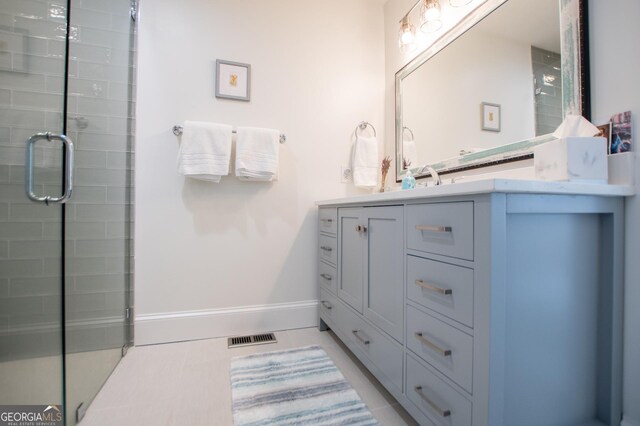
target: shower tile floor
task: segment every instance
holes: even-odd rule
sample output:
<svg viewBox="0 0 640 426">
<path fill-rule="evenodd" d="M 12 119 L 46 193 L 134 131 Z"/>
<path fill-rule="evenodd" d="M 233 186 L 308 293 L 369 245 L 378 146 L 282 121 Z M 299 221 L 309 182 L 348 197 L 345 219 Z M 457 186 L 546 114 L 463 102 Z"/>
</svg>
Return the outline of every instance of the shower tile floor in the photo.
<svg viewBox="0 0 640 426">
<path fill-rule="evenodd" d="M 231 358 L 236 356 L 317 344 L 323 347 L 382 425 L 399 426 L 416 424 L 406 412 L 339 340 L 332 332 L 319 332 L 317 328 L 309 328 L 276 332 L 278 343 L 228 349 L 226 338 L 211 339 L 131 348 L 114 371 L 89 408 L 80 426 L 118 425 L 233 425 L 232 419 L 229 368 Z"/>
</svg>

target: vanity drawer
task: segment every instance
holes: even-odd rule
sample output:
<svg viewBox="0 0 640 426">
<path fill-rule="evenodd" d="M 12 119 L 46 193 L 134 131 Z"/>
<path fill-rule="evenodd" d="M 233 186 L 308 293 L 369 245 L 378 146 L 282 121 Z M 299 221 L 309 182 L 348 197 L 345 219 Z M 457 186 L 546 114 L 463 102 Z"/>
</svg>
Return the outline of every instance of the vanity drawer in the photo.
<svg viewBox="0 0 640 426">
<path fill-rule="evenodd" d="M 407 331 L 406 339 L 407 347 L 417 355 L 448 377 L 471 393 L 472 389 L 472 366 L 473 338 L 461 331 L 431 316 L 426 314 L 411 306 L 407 306 Z"/>
<path fill-rule="evenodd" d="M 406 395 L 413 403 L 419 409 L 430 419 L 438 425 L 455 426 L 470 426 L 472 422 L 472 403 L 447 383 L 438 377 L 427 368 L 423 366 L 410 355 L 407 355 Z"/>
<path fill-rule="evenodd" d="M 319 232 L 335 235 L 337 232 L 337 208 L 320 208 L 318 213 L 319 219 Z"/>
<path fill-rule="evenodd" d="M 321 288 L 329 291 L 335 294 L 337 291 L 337 272 L 335 267 L 328 264 L 320 260 L 318 267 L 318 281 L 320 284 Z"/>
<path fill-rule="evenodd" d="M 337 249 L 336 238 L 324 235 L 319 235 L 319 259 L 329 262 L 334 265 L 338 264 L 337 263 Z"/>
<path fill-rule="evenodd" d="M 473 284 L 474 274 L 472 269 L 443 263 L 410 255 L 407 258 L 407 297 L 414 302 L 431 309 L 465 325 L 473 328 Z"/>
<path fill-rule="evenodd" d="M 330 320 L 335 321 L 336 313 L 335 315 L 337 305 L 338 305 L 337 297 L 323 289 L 321 289 L 320 294 L 320 300 L 319 305 L 320 317 L 326 319 Z"/>
<path fill-rule="evenodd" d="M 468 260 L 473 260 L 473 202 L 454 202 L 452 203 L 440 203 L 413 205 L 407 206 L 407 247 L 411 249 Z"/>
<path fill-rule="evenodd" d="M 402 389 L 403 365 L 403 351 L 401 347 L 365 321 L 344 305 L 341 302 L 336 312 L 338 316 L 337 321 L 341 330 L 353 344 L 366 354 L 367 358 L 400 390 Z"/>
</svg>

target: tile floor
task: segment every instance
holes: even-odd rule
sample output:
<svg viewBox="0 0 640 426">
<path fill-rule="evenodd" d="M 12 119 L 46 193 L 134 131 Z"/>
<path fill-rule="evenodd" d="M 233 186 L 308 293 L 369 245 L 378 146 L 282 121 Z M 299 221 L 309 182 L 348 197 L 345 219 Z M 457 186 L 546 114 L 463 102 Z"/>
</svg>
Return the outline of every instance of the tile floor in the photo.
<svg viewBox="0 0 640 426">
<path fill-rule="evenodd" d="M 231 358 L 236 356 L 316 344 L 322 346 L 355 389 L 382 425 L 399 426 L 416 424 L 395 400 L 331 332 L 320 332 L 315 328 L 275 332 L 278 343 L 265 345 L 228 349 L 225 338 L 136 347 L 130 349 L 94 400 L 80 426 L 122 425 L 232 425 L 230 382 L 228 373 Z"/>
</svg>

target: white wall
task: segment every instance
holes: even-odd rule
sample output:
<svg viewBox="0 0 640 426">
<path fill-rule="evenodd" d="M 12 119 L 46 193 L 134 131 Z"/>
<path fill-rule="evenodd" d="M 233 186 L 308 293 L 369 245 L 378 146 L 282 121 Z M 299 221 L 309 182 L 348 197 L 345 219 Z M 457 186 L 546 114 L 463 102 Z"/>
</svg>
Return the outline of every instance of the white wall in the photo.
<svg viewBox="0 0 640 426">
<path fill-rule="evenodd" d="M 174 0 L 145 0 L 140 6 L 136 173 L 136 344 L 310 326 L 316 322 L 316 200 L 337 197 L 357 192 L 352 186 L 340 183 L 340 164 L 348 164 L 353 129 L 362 120 L 372 121 L 383 136 L 384 39 L 382 1 L 361 0 L 269 0 L 184 0 L 178 7 Z M 233 177 L 225 177 L 219 185 L 184 179 L 176 173 L 177 138 L 171 133 L 171 127 L 188 119 L 281 129 L 289 138 L 282 148 L 278 183 L 242 183 Z M 252 64 L 252 100 L 248 103 L 214 98 L 214 65 L 217 58 Z"/>
<path fill-rule="evenodd" d="M 606 122 L 615 113 L 631 110 L 633 127 L 632 139 L 636 153 L 635 168 L 640 171 L 640 162 L 637 156 L 637 150 L 640 134 L 637 129 L 640 109 L 640 83 L 637 78 L 640 67 L 640 28 L 637 24 L 637 20 L 640 15 L 640 3 L 636 0 L 613 0 L 605 2 L 592 0 L 589 5 L 592 113 L 593 121 L 597 123 Z M 637 196 L 626 199 L 625 283 L 624 384 L 623 400 L 624 426 L 640 426 L 640 265 L 638 261 L 640 250 L 640 201 Z"/>
</svg>

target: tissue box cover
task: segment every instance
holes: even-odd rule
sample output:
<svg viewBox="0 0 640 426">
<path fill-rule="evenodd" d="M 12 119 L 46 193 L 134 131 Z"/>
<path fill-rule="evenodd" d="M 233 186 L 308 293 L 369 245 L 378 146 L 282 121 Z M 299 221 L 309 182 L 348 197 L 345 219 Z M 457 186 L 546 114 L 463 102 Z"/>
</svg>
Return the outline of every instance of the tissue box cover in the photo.
<svg viewBox="0 0 640 426">
<path fill-rule="evenodd" d="M 543 144 L 534 148 L 534 167 L 536 177 L 543 180 L 600 183 L 606 184 L 608 179 L 607 143 L 604 137 L 567 137 Z"/>
</svg>

